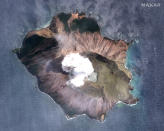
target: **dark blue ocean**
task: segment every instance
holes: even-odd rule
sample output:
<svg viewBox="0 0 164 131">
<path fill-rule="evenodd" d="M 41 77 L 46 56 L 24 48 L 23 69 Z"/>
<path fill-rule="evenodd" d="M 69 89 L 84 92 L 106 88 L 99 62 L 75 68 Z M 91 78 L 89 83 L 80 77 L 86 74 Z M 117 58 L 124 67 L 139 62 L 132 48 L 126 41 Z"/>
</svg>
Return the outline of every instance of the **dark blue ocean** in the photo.
<svg viewBox="0 0 164 131">
<path fill-rule="evenodd" d="M 88 0 L 1 0 L 0 3 L 0 131 L 163 131 L 164 129 L 164 1 L 160 0 Z M 130 83 L 135 89 L 130 93 L 139 98 L 139 102 L 135 106 L 121 105 L 116 105 L 108 114 L 105 122 L 101 123 L 95 120 L 93 120 L 84 115 L 68 121 L 59 105 L 56 104 L 48 95 L 41 93 L 37 87 L 37 81 L 35 77 L 31 75 L 12 52 L 13 49 L 21 47 L 23 39 L 27 32 L 44 27 L 48 24 L 53 16 L 61 12 L 71 12 L 77 10 L 77 9 L 95 18 L 101 28 L 101 32 L 103 36 L 113 39 L 120 39 L 128 41 L 133 41 L 127 52 L 126 67 L 132 72 L 133 77 Z M 155 4 L 161 5 L 156 7 Z M 150 6 L 151 3 L 155 5 Z"/>
</svg>

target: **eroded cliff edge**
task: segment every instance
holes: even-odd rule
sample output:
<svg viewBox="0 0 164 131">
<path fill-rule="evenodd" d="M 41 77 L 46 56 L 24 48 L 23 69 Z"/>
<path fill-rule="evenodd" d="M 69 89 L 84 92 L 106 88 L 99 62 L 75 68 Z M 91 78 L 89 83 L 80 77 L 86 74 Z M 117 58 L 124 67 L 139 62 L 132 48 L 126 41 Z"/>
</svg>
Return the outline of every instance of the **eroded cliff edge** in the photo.
<svg viewBox="0 0 164 131">
<path fill-rule="evenodd" d="M 38 86 L 41 91 L 46 93 L 57 103 L 61 106 L 68 117 L 71 117 L 82 114 L 87 114 L 91 118 L 97 119 L 101 121 L 105 119 L 105 115 L 116 103 L 120 101 L 129 104 L 134 104 L 139 100 L 131 95 L 129 91 L 133 89 L 129 84 L 131 77 L 131 73 L 125 68 L 126 52 L 128 49 L 129 44 L 122 40 L 116 41 L 112 40 L 108 38 L 104 38 L 100 33 L 100 29 L 97 23 L 94 19 L 90 17 L 86 17 L 84 13 L 78 14 L 80 13 L 70 14 L 60 13 L 52 19 L 51 24 L 47 27 L 42 29 L 29 32 L 25 37 L 21 48 L 16 50 L 17 55 L 18 57 L 32 75 L 36 76 L 38 81 Z M 68 72 L 63 71 L 61 63 L 65 56 L 71 53 L 77 53 L 90 59 L 97 74 L 97 81 L 86 81 L 84 85 L 77 88 L 73 88 L 65 83 L 70 79 Z"/>
</svg>

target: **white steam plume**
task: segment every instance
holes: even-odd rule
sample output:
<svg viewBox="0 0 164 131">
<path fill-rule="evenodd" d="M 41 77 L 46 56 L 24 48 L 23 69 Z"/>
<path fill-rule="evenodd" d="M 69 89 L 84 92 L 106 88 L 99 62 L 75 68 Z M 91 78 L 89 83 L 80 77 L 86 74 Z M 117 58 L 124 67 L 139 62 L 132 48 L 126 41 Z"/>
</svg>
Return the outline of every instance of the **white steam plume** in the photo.
<svg viewBox="0 0 164 131">
<path fill-rule="evenodd" d="M 70 74 L 70 79 L 67 83 L 69 86 L 70 84 L 76 87 L 79 87 L 84 85 L 84 80 L 88 78 L 89 76 L 93 74 L 94 70 L 93 66 L 92 65 L 92 64 L 89 59 L 82 56 L 78 53 L 73 53 L 66 55 L 63 60 L 62 63 L 62 69 Z"/>
</svg>

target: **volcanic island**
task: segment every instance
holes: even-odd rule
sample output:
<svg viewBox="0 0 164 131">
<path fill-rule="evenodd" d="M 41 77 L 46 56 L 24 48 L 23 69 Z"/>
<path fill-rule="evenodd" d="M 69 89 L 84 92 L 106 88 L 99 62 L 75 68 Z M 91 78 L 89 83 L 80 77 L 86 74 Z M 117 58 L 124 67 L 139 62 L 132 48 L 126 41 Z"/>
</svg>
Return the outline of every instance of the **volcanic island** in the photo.
<svg viewBox="0 0 164 131">
<path fill-rule="evenodd" d="M 102 36 L 100 32 L 100 28 L 95 19 L 90 16 L 87 16 L 83 13 L 73 13 L 71 14 L 61 13 L 52 18 L 50 25 L 48 27 L 32 31 L 27 34 L 24 39 L 21 48 L 15 50 L 17 56 L 31 74 L 37 77 L 38 85 L 41 92 L 48 94 L 54 101 L 60 105 L 68 119 L 78 115 L 85 114 L 94 119 L 104 121 L 107 112 L 111 110 L 113 106 L 120 102 L 122 102 L 129 105 L 134 104 L 138 101 L 129 91 L 134 89 L 129 84 L 132 77 L 131 72 L 125 67 L 126 53 L 130 44 L 122 40 L 113 40 Z"/>
</svg>

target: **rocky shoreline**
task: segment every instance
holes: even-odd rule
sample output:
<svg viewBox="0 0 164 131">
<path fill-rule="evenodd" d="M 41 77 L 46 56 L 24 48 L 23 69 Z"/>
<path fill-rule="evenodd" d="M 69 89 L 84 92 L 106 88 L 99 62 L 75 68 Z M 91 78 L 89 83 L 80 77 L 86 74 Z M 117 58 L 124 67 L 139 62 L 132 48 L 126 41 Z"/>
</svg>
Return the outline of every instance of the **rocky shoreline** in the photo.
<svg viewBox="0 0 164 131">
<path fill-rule="evenodd" d="M 100 32 L 100 28 L 96 21 L 93 18 L 85 16 L 85 13 L 81 13 L 69 14 L 61 13 L 52 18 L 51 24 L 47 27 L 42 29 L 29 32 L 25 37 L 21 48 L 16 50 L 15 50 L 18 57 L 32 75 L 36 76 L 38 81 L 38 86 L 41 91 L 46 93 L 57 103 L 61 106 L 68 117 L 69 118 L 82 114 L 87 114 L 91 118 L 97 119 L 103 121 L 107 112 L 119 101 L 128 104 L 134 104 L 139 100 L 131 95 L 129 91 L 134 89 L 129 85 L 129 83 L 132 77 L 130 72 L 125 68 L 126 52 L 128 49 L 129 44 L 122 40 L 116 41 L 103 37 Z M 70 53 L 78 53 L 87 57 L 91 60 L 98 74 L 98 78 L 97 82 L 86 82 L 85 85 L 77 89 L 72 88 L 66 85 L 66 83 L 69 79 L 68 73 L 62 70 L 61 66 L 61 62 L 65 56 Z"/>
</svg>

